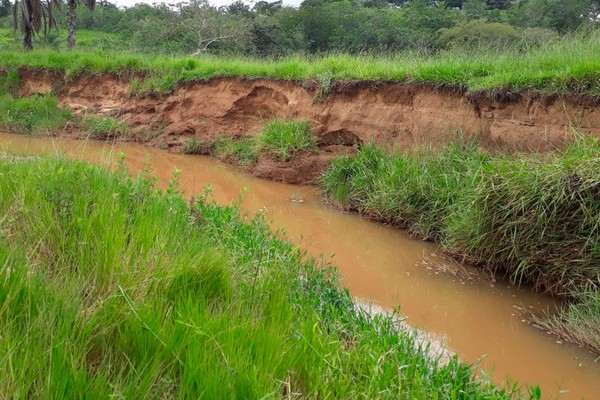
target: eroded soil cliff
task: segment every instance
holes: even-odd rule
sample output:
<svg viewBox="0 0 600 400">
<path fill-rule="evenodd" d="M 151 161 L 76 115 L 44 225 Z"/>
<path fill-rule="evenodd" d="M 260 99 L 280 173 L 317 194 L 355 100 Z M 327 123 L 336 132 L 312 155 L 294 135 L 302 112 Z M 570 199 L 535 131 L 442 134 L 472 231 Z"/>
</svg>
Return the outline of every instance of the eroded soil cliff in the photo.
<svg viewBox="0 0 600 400">
<path fill-rule="evenodd" d="M 570 138 L 572 126 L 596 134 L 600 133 L 600 99 L 591 96 L 557 95 L 532 93 L 508 94 L 470 93 L 461 88 L 418 84 L 368 81 L 335 83 L 331 88 L 320 88 L 315 84 L 286 80 L 221 78 L 183 83 L 170 94 L 137 96 L 132 89 L 130 79 L 106 74 L 80 76 L 73 80 L 65 80 L 63 76 L 40 70 L 25 70 L 20 73 L 22 80 L 21 96 L 54 92 L 62 104 L 70 107 L 77 113 L 91 112 L 117 117 L 132 127 L 134 138 L 156 146 L 176 149 L 195 136 L 201 143 L 209 143 L 221 134 L 240 138 L 257 134 L 267 120 L 277 117 L 310 121 L 313 133 L 319 137 L 322 152 L 318 155 L 306 155 L 291 163 L 281 163 L 263 159 L 253 171 L 258 175 L 292 183 L 310 181 L 331 157 L 371 140 L 393 148 L 407 148 L 443 144 L 458 137 L 466 139 L 478 138 L 483 148 L 492 151 L 544 151 L 564 145 Z"/>
</svg>

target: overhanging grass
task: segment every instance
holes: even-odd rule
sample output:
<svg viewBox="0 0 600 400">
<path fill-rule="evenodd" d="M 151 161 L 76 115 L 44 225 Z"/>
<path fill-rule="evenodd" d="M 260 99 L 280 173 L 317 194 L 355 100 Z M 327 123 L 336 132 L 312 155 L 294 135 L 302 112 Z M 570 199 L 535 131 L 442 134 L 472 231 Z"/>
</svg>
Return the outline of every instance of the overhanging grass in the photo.
<svg viewBox="0 0 600 400">
<path fill-rule="evenodd" d="M 466 52 L 445 52 L 435 55 L 408 53 L 384 57 L 335 55 L 306 57 L 297 56 L 279 60 L 254 59 L 241 57 L 218 57 L 207 55 L 196 58 L 178 58 L 162 56 L 134 55 L 99 51 L 91 52 L 64 52 L 53 50 L 37 50 L 33 52 L 10 50 L 0 50 L 0 67 L 7 70 L 24 67 L 39 68 L 62 71 L 69 79 L 81 73 L 97 73 L 106 72 L 115 74 L 138 73 L 145 75 L 148 82 L 138 82 L 137 87 L 141 94 L 152 90 L 166 92 L 174 89 L 179 82 L 221 76 L 310 80 L 335 79 L 384 80 L 456 85 L 464 86 L 472 91 L 487 90 L 520 91 L 531 90 L 556 93 L 600 93 L 600 32 L 587 32 L 568 36 L 557 42 L 524 52 L 520 50 L 508 50 L 501 52 L 477 50 Z"/>
<path fill-rule="evenodd" d="M 50 132 L 60 130 L 68 123 L 74 119 L 73 115 L 69 109 L 59 107 L 56 97 L 49 95 L 41 96 L 37 95 L 27 98 L 15 99 L 9 94 L 4 94 L 0 93 L 0 128 L 3 129 L 21 133 L 27 133 Z"/>
<path fill-rule="evenodd" d="M 130 180 L 122 167 L 116 173 L 88 164 L 50 158 L 34 159 L 0 159 L 0 355 L 0 392 L 2 397 L 33 398 L 125 397 L 130 398 L 275 398 L 298 395 L 308 398 L 381 398 L 452 399 L 519 398 L 517 391 L 502 391 L 472 377 L 472 369 L 452 359 L 445 367 L 427 357 L 425 349 L 417 348 L 411 334 L 397 331 L 391 318 L 371 317 L 355 310 L 348 293 L 338 289 L 332 276 L 279 236 L 271 233 L 261 219 L 245 219 L 235 204 L 225 207 L 199 199 L 189 208 L 178 192 L 175 180 L 164 195 L 156 189 L 150 175 Z"/>
</svg>

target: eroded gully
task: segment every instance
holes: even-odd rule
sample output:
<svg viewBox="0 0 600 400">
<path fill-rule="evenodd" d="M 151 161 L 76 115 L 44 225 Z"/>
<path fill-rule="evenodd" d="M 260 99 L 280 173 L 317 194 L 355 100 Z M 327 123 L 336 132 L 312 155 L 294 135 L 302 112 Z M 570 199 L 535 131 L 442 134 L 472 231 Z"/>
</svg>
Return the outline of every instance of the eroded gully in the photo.
<svg viewBox="0 0 600 400">
<path fill-rule="evenodd" d="M 202 193 L 204 186 L 211 184 L 215 200 L 225 203 L 237 199 L 242 188 L 249 188 L 243 199 L 243 208 L 250 213 L 264 213 L 274 228 L 284 228 L 290 239 L 313 255 L 329 257 L 342 276 L 342 284 L 349 288 L 353 295 L 385 309 L 400 307 L 400 313 L 407 317 L 406 322 L 429 333 L 466 361 L 480 364 L 482 370 L 492 375 L 494 381 L 540 384 L 543 398 L 578 399 L 600 399 L 600 361 L 596 361 L 593 355 L 574 345 L 565 343 L 525 322 L 530 311 L 539 312 L 557 307 L 553 300 L 524 288 L 515 287 L 504 281 L 493 281 L 479 270 L 446 258 L 436 245 L 412 239 L 402 231 L 371 222 L 357 215 L 343 213 L 324 204 L 316 187 L 290 185 L 257 179 L 209 157 L 175 154 L 133 143 L 112 144 L 100 142 L 42 138 L 0 133 L 0 150 L 29 154 L 61 153 L 72 158 L 104 163 L 115 163 L 117 152 L 124 152 L 127 165 L 134 174 L 143 169 L 149 153 L 152 158 L 154 173 L 164 186 L 176 168 L 181 169 L 180 182 L 186 196 Z"/>
</svg>

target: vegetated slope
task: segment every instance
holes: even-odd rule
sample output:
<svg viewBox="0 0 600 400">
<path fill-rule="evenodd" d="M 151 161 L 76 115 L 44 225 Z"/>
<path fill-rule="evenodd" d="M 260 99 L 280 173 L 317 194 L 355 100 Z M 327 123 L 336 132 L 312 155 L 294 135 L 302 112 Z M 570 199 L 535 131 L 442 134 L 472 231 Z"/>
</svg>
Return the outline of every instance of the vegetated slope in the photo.
<svg viewBox="0 0 600 400">
<path fill-rule="evenodd" d="M 493 156 L 481 152 L 476 145 L 453 144 L 443 149 L 415 154 L 390 154 L 372 145 L 363 147 L 356 155 L 336 159 L 321 179 L 321 184 L 330 200 L 344 208 L 355 210 L 377 220 L 405 227 L 416 236 L 437 241 L 448 251 L 473 262 L 507 274 L 516 282 L 532 282 L 537 289 L 576 300 L 582 303 L 568 310 L 571 316 L 551 317 L 552 324 L 543 321 L 544 326 L 552 327 L 564 336 L 600 353 L 600 332 L 596 323 L 600 314 L 600 144 L 598 137 L 580 136 L 563 152 L 522 156 L 499 155 Z"/>
<path fill-rule="evenodd" d="M 348 293 L 337 288 L 333 277 L 313 259 L 305 258 L 279 235 L 272 234 L 261 220 L 244 218 L 236 205 L 218 206 L 201 197 L 188 206 L 177 190 L 176 174 L 165 194 L 156 188 L 149 165 L 141 178 L 129 179 L 122 164 L 117 173 L 89 164 L 50 158 L 22 158 L 5 155 L 0 161 L 0 355 L 0 389 L 3 397 L 43 397 L 60 398 L 121 396 L 131 398 L 250 398 L 302 396 L 309 398 L 439 398 L 443 399 L 518 398 L 519 392 L 500 390 L 472 377 L 472 369 L 453 358 L 446 366 L 428 358 L 426 348 L 417 348 L 412 334 L 397 331 L 392 318 L 371 317 L 356 310 Z"/>
</svg>

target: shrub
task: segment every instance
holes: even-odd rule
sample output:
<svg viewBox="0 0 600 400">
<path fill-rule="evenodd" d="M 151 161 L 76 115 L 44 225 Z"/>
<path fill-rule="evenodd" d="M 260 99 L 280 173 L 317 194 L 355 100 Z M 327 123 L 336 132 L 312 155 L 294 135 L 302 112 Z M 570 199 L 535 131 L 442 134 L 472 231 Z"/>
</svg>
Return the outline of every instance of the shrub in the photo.
<svg viewBox="0 0 600 400">
<path fill-rule="evenodd" d="M 448 48 L 469 49 L 480 47 L 489 48 L 505 48 L 517 42 L 520 36 L 517 30 L 509 24 L 495 22 L 491 22 L 481 19 L 468 22 L 468 23 L 451 28 L 440 30 L 440 35 L 437 42 L 440 46 Z"/>
</svg>

